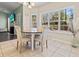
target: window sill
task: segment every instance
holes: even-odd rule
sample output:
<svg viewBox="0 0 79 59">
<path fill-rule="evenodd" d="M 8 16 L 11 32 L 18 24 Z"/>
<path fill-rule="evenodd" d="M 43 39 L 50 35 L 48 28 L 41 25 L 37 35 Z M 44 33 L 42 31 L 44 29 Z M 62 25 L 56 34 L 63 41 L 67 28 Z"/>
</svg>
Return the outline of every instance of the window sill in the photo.
<svg viewBox="0 0 79 59">
<path fill-rule="evenodd" d="M 66 34 L 72 35 L 72 32 L 68 31 L 58 30 L 54 30 L 49 32 L 54 33 Z"/>
</svg>

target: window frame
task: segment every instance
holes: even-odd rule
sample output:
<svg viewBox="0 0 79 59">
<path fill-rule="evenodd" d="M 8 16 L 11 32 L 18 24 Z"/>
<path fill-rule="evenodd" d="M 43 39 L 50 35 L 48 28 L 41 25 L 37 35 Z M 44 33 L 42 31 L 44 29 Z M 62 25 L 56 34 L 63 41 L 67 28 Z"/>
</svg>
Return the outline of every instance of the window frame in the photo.
<svg viewBox="0 0 79 59">
<path fill-rule="evenodd" d="M 37 19 L 37 13 L 33 12 L 31 14 L 31 28 L 37 28 Z M 35 15 L 36 17 L 36 22 L 35 20 L 36 24 L 35 26 L 36 26 L 36 27 L 33 27 L 34 25 L 33 26 L 33 21 L 32 16 Z"/>
<path fill-rule="evenodd" d="M 62 8 L 58 10 L 52 10 L 54 11 L 50 10 L 42 13 L 42 16 L 44 14 L 48 14 L 48 26 L 50 29 L 50 16 L 49 18 L 50 14 L 51 13 L 58 12 L 59 16 L 58 14 L 59 17 L 58 18 L 58 30 L 61 30 L 61 26 L 60 21 L 61 20 L 60 17 L 60 11 L 63 10 L 68 9 L 66 8 L 71 8 L 73 11 L 73 20 L 72 20 L 74 23 L 75 15 L 75 9 L 72 5 L 71 7 L 68 7 Z M 64 31 L 66 31 L 65 29 Z M 69 31 L 68 29 L 67 31 Z M 42 18 L 42 20 L 43 20 L 43 19 Z M 67 20 L 68 22 L 68 19 Z M 43 25 L 42 24 L 42 26 L 43 26 Z M 68 26 L 69 28 L 69 25 Z M 74 27 L 74 26 L 73 25 L 73 27 Z M 62 31 L 63 31 L 63 30 L 62 29 Z"/>
</svg>

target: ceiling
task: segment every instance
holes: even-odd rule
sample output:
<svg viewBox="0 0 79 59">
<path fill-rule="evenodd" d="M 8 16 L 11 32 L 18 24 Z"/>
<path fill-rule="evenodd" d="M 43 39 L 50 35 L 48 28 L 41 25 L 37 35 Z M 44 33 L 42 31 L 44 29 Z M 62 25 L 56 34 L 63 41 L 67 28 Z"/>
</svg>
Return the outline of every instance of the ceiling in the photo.
<svg viewBox="0 0 79 59">
<path fill-rule="evenodd" d="M 12 11 L 16 8 L 20 6 L 20 4 L 16 2 L 0 2 L 0 11 L 7 13 L 8 13 Z"/>
<path fill-rule="evenodd" d="M 0 11 L 2 12 L 9 13 L 14 10 L 22 4 L 18 2 L 0 2 Z M 35 2 L 35 6 L 40 6 L 46 4 L 46 2 Z"/>
</svg>

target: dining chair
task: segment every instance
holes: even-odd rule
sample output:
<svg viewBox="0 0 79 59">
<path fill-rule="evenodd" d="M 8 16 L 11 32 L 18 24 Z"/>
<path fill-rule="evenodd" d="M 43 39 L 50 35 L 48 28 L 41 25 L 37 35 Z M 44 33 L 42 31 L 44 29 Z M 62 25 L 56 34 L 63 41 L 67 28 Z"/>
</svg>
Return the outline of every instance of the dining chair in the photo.
<svg viewBox="0 0 79 59">
<path fill-rule="evenodd" d="M 79 47 L 79 29 L 77 30 L 76 30 L 73 36 L 73 42 L 72 43 L 73 47 Z"/>
<path fill-rule="evenodd" d="M 0 50 L 2 58 L 4 55 L 3 50 L 1 44 L 0 46 Z"/>
<path fill-rule="evenodd" d="M 41 33 L 43 34 L 40 34 L 36 39 L 35 37 L 35 42 L 37 42 L 38 41 L 41 48 L 41 52 L 42 50 L 43 52 L 44 44 L 47 49 L 48 47 L 48 38 L 47 31 L 45 30 Z"/>
<path fill-rule="evenodd" d="M 25 38 L 22 37 L 21 28 L 17 25 L 14 24 L 15 30 L 16 30 L 17 38 L 17 48 L 20 53 L 21 53 L 22 49 L 22 48 L 24 45 L 25 43 L 26 45 L 26 41 L 27 42 L 31 39 Z"/>
</svg>

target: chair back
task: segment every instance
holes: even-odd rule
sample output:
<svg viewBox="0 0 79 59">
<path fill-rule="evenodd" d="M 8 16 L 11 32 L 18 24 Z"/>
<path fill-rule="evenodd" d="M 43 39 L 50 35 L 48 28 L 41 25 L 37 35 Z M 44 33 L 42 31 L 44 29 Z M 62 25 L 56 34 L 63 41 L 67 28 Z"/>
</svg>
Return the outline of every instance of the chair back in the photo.
<svg viewBox="0 0 79 59">
<path fill-rule="evenodd" d="M 77 32 L 75 34 L 76 38 L 79 39 L 79 30 L 77 30 Z"/>
<path fill-rule="evenodd" d="M 18 25 L 14 25 L 16 32 L 17 36 L 17 40 L 20 41 L 22 40 L 22 36 L 20 27 Z"/>
<path fill-rule="evenodd" d="M 45 28 L 42 33 L 44 39 L 47 39 L 49 33 L 49 29 L 47 28 Z"/>
</svg>

